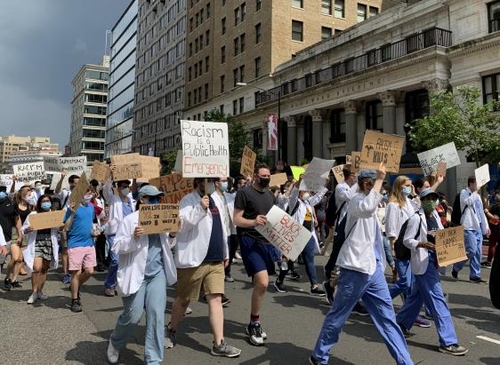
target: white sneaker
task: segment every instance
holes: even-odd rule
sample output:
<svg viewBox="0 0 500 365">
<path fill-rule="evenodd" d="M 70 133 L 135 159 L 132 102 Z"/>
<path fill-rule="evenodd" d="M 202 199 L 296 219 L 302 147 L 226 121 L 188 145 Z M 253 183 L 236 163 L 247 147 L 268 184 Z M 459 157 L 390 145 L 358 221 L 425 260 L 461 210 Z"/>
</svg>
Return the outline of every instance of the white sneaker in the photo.
<svg viewBox="0 0 500 365">
<path fill-rule="evenodd" d="M 38 293 L 37 294 L 37 299 L 44 301 L 48 299 L 48 296 L 44 294 L 42 293 L 44 292 L 40 292 Z"/>
<path fill-rule="evenodd" d="M 36 301 L 37 297 L 37 293 L 32 293 L 28 299 L 27 302 L 27 304 L 32 304 Z"/>
<path fill-rule="evenodd" d="M 118 363 L 119 353 L 119 351 L 114 348 L 112 344 L 111 337 L 108 342 L 107 354 L 107 358 L 109 363 L 114 364 Z"/>
</svg>

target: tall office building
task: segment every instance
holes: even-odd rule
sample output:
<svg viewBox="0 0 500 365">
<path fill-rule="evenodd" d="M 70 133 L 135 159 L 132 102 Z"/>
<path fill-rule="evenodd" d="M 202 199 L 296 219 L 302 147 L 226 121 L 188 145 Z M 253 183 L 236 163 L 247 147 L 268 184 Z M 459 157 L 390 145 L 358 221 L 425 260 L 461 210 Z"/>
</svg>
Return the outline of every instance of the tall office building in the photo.
<svg viewBox="0 0 500 365">
<path fill-rule="evenodd" d="M 139 0 L 139 7 L 137 37 L 137 50 L 135 94 L 133 151 L 146 155 L 152 155 L 159 156 L 164 152 L 175 149 L 180 145 L 180 120 L 184 107 L 184 87 L 186 20 L 186 0 Z"/>
<path fill-rule="evenodd" d="M 108 87 L 109 71 L 109 56 L 104 56 L 101 65 L 88 64 L 84 65 L 79 71 L 72 82 L 73 88 L 72 113 L 72 117 L 70 133 L 69 152 L 71 156 L 83 155 L 87 156 L 87 161 L 90 166 L 94 160 L 102 161 L 104 156 L 104 151 Z"/>
<path fill-rule="evenodd" d="M 106 129 L 105 159 L 113 155 L 126 153 L 132 150 L 132 142 L 134 131 L 133 123 L 134 109 L 134 95 L 137 29 L 138 0 L 133 0 L 121 16 L 111 31 L 111 53 L 109 77 L 109 90 Z"/>
</svg>

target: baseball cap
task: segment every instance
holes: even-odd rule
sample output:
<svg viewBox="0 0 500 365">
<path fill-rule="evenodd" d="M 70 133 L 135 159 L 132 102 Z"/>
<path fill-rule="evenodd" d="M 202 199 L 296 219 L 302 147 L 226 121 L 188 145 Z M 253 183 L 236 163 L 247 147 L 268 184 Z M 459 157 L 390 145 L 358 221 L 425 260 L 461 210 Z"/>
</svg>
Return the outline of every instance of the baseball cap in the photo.
<svg viewBox="0 0 500 365">
<path fill-rule="evenodd" d="M 142 187 L 141 188 L 139 191 L 139 197 L 150 196 L 163 196 L 164 194 L 165 193 L 161 191 L 156 188 L 155 186 L 151 185 L 147 185 Z"/>
<path fill-rule="evenodd" d="M 436 200 L 437 199 L 439 198 L 438 192 L 437 194 L 434 190 L 433 190 L 430 188 L 424 188 L 420 193 L 420 198 L 422 199 L 432 194 Z"/>
<path fill-rule="evenodd" d="M 368 178 L 375 180 L 377 177 L 377 173 L 375 170 L 361 169 L 358 173 L 358 179 L 360 180 Z"/>
</svg>

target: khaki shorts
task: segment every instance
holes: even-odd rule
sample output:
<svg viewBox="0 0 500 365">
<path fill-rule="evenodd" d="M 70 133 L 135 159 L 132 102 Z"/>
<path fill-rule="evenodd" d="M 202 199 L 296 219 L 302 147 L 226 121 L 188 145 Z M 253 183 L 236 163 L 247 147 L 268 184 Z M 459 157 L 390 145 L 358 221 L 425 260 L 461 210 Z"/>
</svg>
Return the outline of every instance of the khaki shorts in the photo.
<svg viewBox="0 0 500 365">
<path fill-rule="evenodd" d="M 225 275 L 223 262 L 215 262 L 211 263 L 202 263 L 199 267 L 191 268 L 177 268 L 177 279 L 176 296 L 182 300 L 198 300 L 200 296 L 200 292 L 203 287 L 204 295 L 211 294 L 224 294 L 224 281 Z"/>
</svg>

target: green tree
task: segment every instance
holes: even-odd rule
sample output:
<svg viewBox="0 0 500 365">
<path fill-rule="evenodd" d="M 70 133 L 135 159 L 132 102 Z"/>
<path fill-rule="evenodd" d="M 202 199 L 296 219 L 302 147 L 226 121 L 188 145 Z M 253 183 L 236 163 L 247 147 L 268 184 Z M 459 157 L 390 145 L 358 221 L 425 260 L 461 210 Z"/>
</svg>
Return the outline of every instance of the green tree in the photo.
<svg viewBox="0 0 500 365">
<path fill-rule="evenodd" d="M 175 165 L 177 154 L 177 150 L 175 150 L 165 153 L 161 156 L 162 167 L 161 174 L 162 175 L 170 174 Z"/>
<path fill-rule="evenodd" d="M 444 90 L 430 93 L 430 103 L 431 111 L 430 115 L 424 117 L 407 126 L 409 129 L 408 136 L 417 149 L 425 150 L 434 148 L 453 141 L 457 149 L 465 151 L 467 157 L 473 157 L 478 168 L 484 162 L 497 162 L 500 155 L 500 140 L 499 136 L 500 126 L 500 114 L 494 111 L 500 110 L 500 101 L 491 101 L 484 104 L 480 103 L 481 92 L 476 86 L 462 86 L 456 88 L 455 92 Z"/>
</svg>

